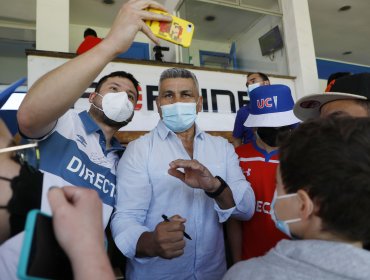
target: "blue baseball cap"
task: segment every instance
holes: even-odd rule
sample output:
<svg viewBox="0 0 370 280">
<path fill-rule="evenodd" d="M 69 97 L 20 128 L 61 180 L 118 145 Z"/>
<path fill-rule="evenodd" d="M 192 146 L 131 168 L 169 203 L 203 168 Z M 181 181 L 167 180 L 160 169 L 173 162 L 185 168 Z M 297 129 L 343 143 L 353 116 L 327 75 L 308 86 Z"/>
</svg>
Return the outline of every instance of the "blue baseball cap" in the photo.
<svg viewBox="0 0 370 280">
<path fill-rule="evenodd" d="M 294 101 L 289 87 L 285 85 L 274 84 L 272 85 L 261 86 L 253 90 L 250 94 L 250 113 L 244 124 L 247 127 L 280 127 L 298 123 L 301 121 L 293 114 Z"/>
</svg>

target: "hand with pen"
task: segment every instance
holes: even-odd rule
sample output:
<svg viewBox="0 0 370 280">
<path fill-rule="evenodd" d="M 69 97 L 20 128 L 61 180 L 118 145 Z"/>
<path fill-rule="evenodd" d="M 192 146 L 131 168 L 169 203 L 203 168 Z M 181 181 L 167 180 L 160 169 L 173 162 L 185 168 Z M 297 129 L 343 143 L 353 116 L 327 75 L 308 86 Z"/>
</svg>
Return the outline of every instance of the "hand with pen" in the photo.
<svg viewBox="0 0 370 280">
<path fill-rule="evenodd" d="M 153 240 L 155 245 L 156 255 L 157 255 L 163 258 L 170 259 L 180 256 L 184 253 L 184 248 L 186 243 L 184 239 L 184 232 L 185 228 L 184 224 L 187 220 L 178 215 L 175 215 L 169 218 L 169 219 L 164 215 L 167 219 L 157 225 L 153 233 Z"/>
</svg>

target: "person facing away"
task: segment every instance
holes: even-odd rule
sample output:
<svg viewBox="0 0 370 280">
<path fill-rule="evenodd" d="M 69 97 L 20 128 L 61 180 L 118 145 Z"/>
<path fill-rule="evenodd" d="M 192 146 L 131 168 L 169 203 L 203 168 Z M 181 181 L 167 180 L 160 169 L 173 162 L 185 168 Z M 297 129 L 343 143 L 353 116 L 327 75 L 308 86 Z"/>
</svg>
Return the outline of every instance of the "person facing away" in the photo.
<svg viewBox="0 0 370 280">
<path fill-rule="evenodd" d="M 102 41 L 104 39 L 99 38 L 95 30 L 90 28 L 87 28 L 84 32 L 84 39 L 79 46 L 76 51 L 77 55 L 79 55 L 85 52 L 94 47 Z"/>
<path fill-rule="evenodd" d="M 370 117 L 370 73 L 363 73 L 351 75 L 347 75 L 338 79 L 334 79 L 331 81 L 323 94 L 315 94 L 306 96 L 298 100 L 294 108 L 295 115 L 302 120 L 319 117 L 324 118 L 332 116 Z M 370 243 L 366 243 L 363 247 L 370 251 Z"/>
<path fill-rule="evenodd" d="M 245 105 L 238 110 L 234 124 L 233 135 L 232 142 L 235 148 L 241 145 L 249 142 L 253 139 L 254 135 L 253 130 L 244 126 L 244 123 L 248 117 L 249 113 L 249 105 Z M 260 86 L 270 85 L 269 77 L 265 74 L 260 72 L 252 72 L 247 75 L 247 80 L 246 84 L 247 90 L 249 94 L 255 89 Z"/>
<path fill-rule="evenodd" d="M 370 252 L 362 248 L 364 243 L 368 242 L 370 238 L 370 159 L 370 119 L 341 117 L 312 120 L 302 124 L 292 132 L 291 136 L 280 146 L 280 163 L 277 175 L 276 191 L 271 211 L 276 225 L 282 232 L 293 236 L 295 240 L 282 240 L 264 256 L 237 263 L 225 275 L 224 280 L 253 279 L 271 279 L 275 280 L 306 279 L 370 279 Z"/>
<path fill-rule="evenodd" d="M 233 263 L 243 260 L 261 256 L 275 246 L 277 242 L 284 238 L 290 238 L 275 227 L 270 215 L 270 209 L 275 187 L 276 170 L 279 162 L 278 142 L 279 134 L 288 133 L 292 130 L 299 121 L 293 114 L 294 101 L 289 87 L 282 85 L 271 85 L 256 88 L 250 95 L 250 113 L 244 125 L 254 130 L 255 138 L 250 142 L 236 148 L 241 167 L 246 178 L 250 183 L 256 196 L 256 207 L 254 216 L 249 221 L 239 221 L 231 218 L 227 223 L 228 235 L 227 235 Z"/>
<path fill-rule="evenodd" d="M 202 98 L 199 94 L 198 81 L 193 73 L 185 69 L 174 68 L 165 70 L 161 75 L 159 83 L 159 95 L 156 102 L 161 119 L 151 132 L 129 144 L 117 167 L 117 201 L 111 224 L 112 234 L 117 246 L 128 259 L 126 273 L 127 279 L 220 279 L 226 271 L 223 231 L 222 223 L 232 216 L 245 220 L 250 219 L 254 212 L 255 198 L 252 190 L 242 173 L 233 147 L 225 138 L 212 136 L 202 131 L 195 122 L 198 113 L 202 107 Z M 169 220 L 165 221 L 161 215 L 167 215 Z M 184 239 L 184 230 L 190 239 Z"/>
<path fill-rule="evenodd" d="M 330 116 L 342 116 L 365 117 L 370 117 L 370 73 L 360 73 L 339 78 L 333 81 L 330 87 L 329 87 L 325 93 L 308 95 L 299 99 L 294 106 L 294 112 L 297 117 L 303 121 L 313 118 L 319 117 L 324 118 Z"/>
<path fill-rule="evenodd" d="M 123 4 L 105 40 L 82 55 L 71 60 L 43 76 L 32 86 L 21 104 L 17 116 L 20 130 L 26 137 L 40 140 L 40 168 L 44 173 L 41 208 L 44 212 L 51 213 L 47 197 L 47 190 L 52 186 L 75 185 L 92 189 L 98 192 L 99 196 L 103 203 L 103 224 L 106 228 L 115 201 L 116 167 L 118 160 L 124 149 L 113 136 L 115 132 L 130 121 L 133 115 L 133 109 L 137 100 L 137 81 L 132 75 L 122 71 L 117 72 L 102 78 L 96 89 L 89 97 L 91 106 L 89 111 L 77 112 L 73 110 L 69 110 L 72 106 L 108 63 L 120 53 L 128 49 L 137 33 L 141 30 L 158 45 L 158 40 L 150 30 L 146 28 L 145 20 L 171 21 L 170 17 L 146 11 L 148 7 L 164 10 L 163 6 L 153 1 L 140 1 L 132 0 Z M 23 236 L 22 232 L 7 241 L 0 248 L 0 258 L 4 257 L 6 264 L 0 267 L 0 275 L 4 275 L 5 279 L 16 279 L 16 270 Z"/>
</svg>

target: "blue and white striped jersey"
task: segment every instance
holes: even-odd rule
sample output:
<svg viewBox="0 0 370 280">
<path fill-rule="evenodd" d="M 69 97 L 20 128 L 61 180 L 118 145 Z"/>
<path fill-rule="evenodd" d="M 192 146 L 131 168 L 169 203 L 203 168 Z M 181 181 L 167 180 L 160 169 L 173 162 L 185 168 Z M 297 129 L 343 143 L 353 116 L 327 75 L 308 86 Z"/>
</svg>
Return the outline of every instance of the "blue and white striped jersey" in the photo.
<svg viewBox="0 0 370 280">
<path fill-rule="evenodd" d="M 103 203 L 103 217 L 104 227 L 108 223 L 115 201 L 116 175 L 116 167 L 120 156 L 124 149 L 117 139 L 113 138 L 110 149 L 106 150 L 106 145 L 105 138 L 102 131 L 99 127 L 86 111 L 78 113 L 74 110 L 70 110 L 59 119 L 54 129 L 45 137 L 39 142 L 40 156 L 40 170 L 44 172 L 42 203 L 41 210 L 50 214 L 50 207 L 47 198 L 47 191 L 52 186 L 59 186 L 70 185 L 86 187 L 97 191 Z"/>
</svg>

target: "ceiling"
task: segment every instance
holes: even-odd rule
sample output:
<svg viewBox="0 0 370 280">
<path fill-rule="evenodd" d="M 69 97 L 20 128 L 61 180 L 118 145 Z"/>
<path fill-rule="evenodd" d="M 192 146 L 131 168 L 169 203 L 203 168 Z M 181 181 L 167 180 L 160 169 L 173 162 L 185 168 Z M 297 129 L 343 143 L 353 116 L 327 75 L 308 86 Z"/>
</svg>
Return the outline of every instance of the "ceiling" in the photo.
<svg viewBox="0 0 370 280">
<path fill-rule="evenodd" d="M 201 2 L 194 0 L 189 0 L 186 2 L 185 15 L 186 19 L 194 24 L 195 28 L 195 32 L 194 37 L 201 40 L 220 41 L 230 41 L 239 34 L 249 29 L 257 20 L 263 16 L 259 13 L 251 12 L 245 10 L 212 4 Z M 204 18 L 211 15 L 215 17 L 215 21 L 206 21 Z"/>
<path fill-rule="evenodd" d="M 316 54 L 319 57 L 366 65 L 370 65 L 370 54 L 368 50 L 370 43 L 370 18 L 368 14 L 370 10 L 370 0 L 308 0 Z M 193 0 L 187 0 L 191 2 L 186 11 L 186 18 L 194 23 L 197 28 L 194 37 L 199 39 L 210 40 L 229 40 L 236 33 L 248 29 L 258 18 L 258 14 L 221 6 L 213 5 Z M 36 0 L 0 0 L 0 43 L 8 40 L 21 41 L 31 41 L 35 36 Z M 116 0 L 113 5 L 102 4 L 102 0 L 71 0 L 70 17 L 71 23 L 95 26 L 109 27 L 122 3 L 127 0 Z M 176 1 L 172 0 L 159 0 L 159 2 L 173 9 Z M 203 18 L 211 13 L 216 16 L 216 20 L 212 22 L 205 22 Z M 345 5 L 352 5 L 351 10 L 344 12 L 338 12 L 338 9 Z M 342 55 L 347 51 L 352 51 L 351 55 Z M 0 48 L 1 52 L 4 53 L 4 48 Z"/>
<path fill-rule="evenodd" d="M 370 18 L 369 14 L 370 8 L 370 0 L 309 0 L 309 5 L 314 42 L 317 57 L 327 58 L 355 63 L 359 64 L 370 65 L 370 54 L 369 50 L 370 42 Z M 339 12 L 338 9 L 346 5 L 350 5 L 353 7 L 349 10 L 344 12 Z M 352 51 L 351 55 L 342 55 L 347 51 Z"/>
</svg>

